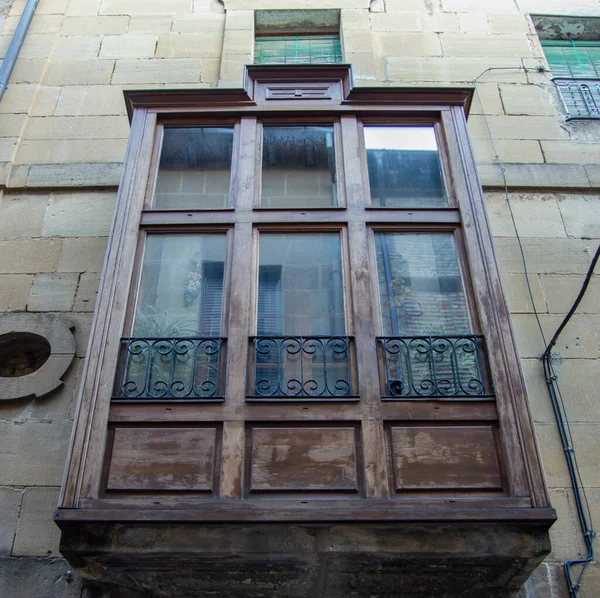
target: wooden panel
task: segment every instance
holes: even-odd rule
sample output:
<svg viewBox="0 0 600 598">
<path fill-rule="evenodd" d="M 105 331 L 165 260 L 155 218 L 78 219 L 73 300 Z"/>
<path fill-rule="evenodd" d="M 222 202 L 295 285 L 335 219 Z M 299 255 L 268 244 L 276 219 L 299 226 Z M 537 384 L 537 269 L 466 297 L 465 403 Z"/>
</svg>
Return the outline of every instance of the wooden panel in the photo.
<svg viewBox="0 0 600 598">
<path fill-rule="evenodd" d="M 502 485 L 495 441 L 492 426 L 421 426 L 415 425 L 406 427 L 390 426 L 390 439 L 395 491 L 413 490 L 486 489 L 501 489 Z"/>
<path fill-rule="evenodd" d="M 251 430 L 250 469 L 250 491 L 359 491 L 356 441 L 356 431 L 354 427 L 274 427 L 264 428 L 256 427 Z"/>
<path fill-rule="evenodd" d="M 213 485 L 217 439 L 216 428 L 135 428 L 124 427 L 115 429 L 107 486 L 107 490 L 150 491 L 212 491 Z"/>
</svg>

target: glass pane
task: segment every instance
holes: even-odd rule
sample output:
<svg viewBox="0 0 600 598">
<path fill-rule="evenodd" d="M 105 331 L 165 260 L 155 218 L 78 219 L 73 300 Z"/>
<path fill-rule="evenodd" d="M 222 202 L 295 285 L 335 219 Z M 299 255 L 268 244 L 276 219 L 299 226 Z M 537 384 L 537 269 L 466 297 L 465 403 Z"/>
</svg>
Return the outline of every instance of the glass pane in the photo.
<svg viewBox="0 0 600 598">
<path fill-rule="evenodd" d="M 433 127 L 397 127 L 365 126 L 364 131 L 371 198 L 372 205 L 378 207 L 438 207 L 447 205 L 437 145 Z"/>
<path fill-rule="evenodd" d="M 259 253 L 258 326 L 257 335 L 343 335 L 345 330 L 343 291 L 339 234 L 335 233 L 263 233 L 260 238 Z"/>
<path fill-rule="evenodd" d="M 228 196 L 229 192 L 233 139 L 233 127 L 201 127 L 175 128 L 165 127 L 160 161 L 154 197 L 154 207 L 158 209 L 221 209 L 229 206 Z"/>
<path fill-rule="evenodd" d="M 257 37 L 255 45 L 255 64 L 315 64 L 338 63 L 342 62 L 341 44 L 339 35 L 295 35 L 297 36 Z"/>
<path fill-rule="evenodd" d="M 471 328 L 453 233 L 378 233 L 375 237 L 380 298 L 383 324 L 384 336 L 449 335 L 470 333 Z"/>
<path fill-rule="evenodd" d="M 142 268 L 140 288 L 134 319 L 133 336 L 169 338 L 197 336 L 220 336 L 226 235 L 212 234 L 154 234 L 148 235 Z"/>
<path fill-rule="evenodd" d="M 337 206 L 337 191 L 335 165 L 334 134 L 332 126 L 295 126 L 285 127 L 265 126 L 263 134 L 262 181 L 262 191 L 261 206 L 276 208 L 300 207 L 304 208 Z"/>
</svg>

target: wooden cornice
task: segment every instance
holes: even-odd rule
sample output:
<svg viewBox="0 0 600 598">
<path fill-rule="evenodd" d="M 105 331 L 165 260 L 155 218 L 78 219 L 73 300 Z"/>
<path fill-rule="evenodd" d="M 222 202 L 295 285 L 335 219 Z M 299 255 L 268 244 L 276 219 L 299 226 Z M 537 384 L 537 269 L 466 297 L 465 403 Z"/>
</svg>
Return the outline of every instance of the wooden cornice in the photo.
<svg viewBox="0 0 600 598">
<path fill-rule="evenodd" d="M 447 105 L 460 105 L 468 115 L 474 91 L 473 86 L 380 87 L 353 87 L 351 65 L 329 65 L 250 65 L 245 67 L 244 87 L 232 89 L 179 89 L 125 90 L 124 95 L 130 121 L 136 108 L 187 110 L 201 106 L 225 106 L 230 108 L 257 106 L 257 87 L 262 84 L 285 83 L 307 83 L 330 82 L 340 85 L 342 96 L 341 105 L 398 105 L 402 106 Z"/>
</svg>

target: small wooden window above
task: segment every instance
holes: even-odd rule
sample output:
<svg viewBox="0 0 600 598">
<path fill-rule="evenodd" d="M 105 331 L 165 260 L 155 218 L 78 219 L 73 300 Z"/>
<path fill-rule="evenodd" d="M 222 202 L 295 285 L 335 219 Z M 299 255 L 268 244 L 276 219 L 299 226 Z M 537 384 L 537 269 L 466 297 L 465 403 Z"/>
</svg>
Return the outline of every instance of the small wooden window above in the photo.
<svg viewBox="0 0 600 598">
<path fill-rule="evenodd" d="M 339 10 L 267 10 L 255 12 L 255 28 L 256 36 L 254 58 L 254 63 L 262 65 L 287 64 L 334 64 L 341 63 L 343 59 L 339 31 Z"/>
</svg>

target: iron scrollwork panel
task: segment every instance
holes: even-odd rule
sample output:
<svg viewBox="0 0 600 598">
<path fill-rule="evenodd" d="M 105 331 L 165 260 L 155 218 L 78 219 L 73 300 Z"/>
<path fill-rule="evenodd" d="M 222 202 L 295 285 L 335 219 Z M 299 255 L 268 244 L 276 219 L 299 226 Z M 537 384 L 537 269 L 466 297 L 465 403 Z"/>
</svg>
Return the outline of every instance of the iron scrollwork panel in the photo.
<svg viewBox="0 0 600 598">
<path fill-rule="evenodd" d="M 447 336 L 378 337 L 380 361 L 383 365 L 382 399 L 451 398 L 493 398 L 488 359 L 483 335 L 445 335 Z"/>
<path fill-rule="evenodd" d="M 251 357 L 253 364 L 248 392 L 248 399 L 275 399 L 328 400 L 357 398 L 356 386 L 353 363 L 353 337 L 342 336 L 258 336 L 250 338 L 251 346 Z"/>
<path fill-rule="evenodd" d="M 142 338 L 128 337 L 121 340 L 121 359 L 115 392 L 112 400 L 175 400 L 180 399 L 199 400 L 223 400 L 222 381 L 223 377 L 221 356 L 224 338 L 218 337 Z"/>
</svg>

